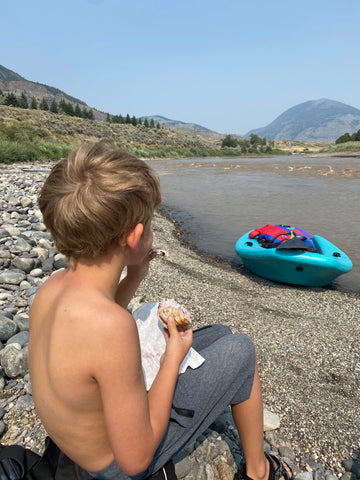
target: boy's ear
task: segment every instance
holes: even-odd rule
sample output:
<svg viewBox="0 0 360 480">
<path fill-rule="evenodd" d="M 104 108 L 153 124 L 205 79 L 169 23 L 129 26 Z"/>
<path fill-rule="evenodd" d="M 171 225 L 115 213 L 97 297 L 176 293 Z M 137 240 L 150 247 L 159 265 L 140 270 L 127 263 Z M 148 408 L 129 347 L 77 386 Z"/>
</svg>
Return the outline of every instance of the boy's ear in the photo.
<svg viewBox="0 0 360 480">
<path fill-rule="evenodd" d="M 129 246 L 132 250 L 136 250 L 139 242 L 142 236 L 144 228 L 144 224 L 138 223 L 129 233 L 125 234 L 123 241 L 125 241 L 127 246 Z"/>
</svg>

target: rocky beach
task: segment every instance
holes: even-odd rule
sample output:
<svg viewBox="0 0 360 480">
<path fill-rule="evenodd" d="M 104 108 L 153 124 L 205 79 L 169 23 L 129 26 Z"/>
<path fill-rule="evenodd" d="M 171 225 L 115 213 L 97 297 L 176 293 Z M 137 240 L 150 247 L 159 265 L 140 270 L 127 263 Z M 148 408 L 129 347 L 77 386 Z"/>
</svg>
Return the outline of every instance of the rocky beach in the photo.
<svg viewBox="0 0 360 480">
<path fill-rule="evenodd" d="M 169 256 L 152 260 L 149 275 L 143 282 L 129 308 L 133 309 L 142 303 L 174 298 L 191 312 L 195 328 L 214 323 L 225 323 L 235 332 L 246 332 L 255 343 L 263 391 L 266 425 L 264 446 L 288 458 L 299 480 L 348 480 L 360 478 L 360 326 L 360 297 L 356 294 L 341 292 L 332 287 L 322 288 L 306 288 L 277 284 L 255 276 L 243 269 L 236 270 L 218 258 L 196 252 L 183 242 L 178 226 L 163 215 L 161 210 L 155 213 L 153 224 L 154 244 L 166 250 Z M 35 411 L 31 394 L 31 384 L 27 369 L 27 350 L 29 323 L 29 309 L 37 290 L 52 272 L 64 266 L 64 258 L 54 248 L 37 206 L 37 195 L 51 167 L 51 161 L 37 164 L 0 165 L 0 442 L 4 444 L 20 443 L 38 452 L 42 450 L 46 433 Z M 175 459 L 178 477 L 190 480 L 242 478 L 244 464 L 240 443 L 230 415 L 227 410 L 194 444 L 190 445 Z"/>
</svg>

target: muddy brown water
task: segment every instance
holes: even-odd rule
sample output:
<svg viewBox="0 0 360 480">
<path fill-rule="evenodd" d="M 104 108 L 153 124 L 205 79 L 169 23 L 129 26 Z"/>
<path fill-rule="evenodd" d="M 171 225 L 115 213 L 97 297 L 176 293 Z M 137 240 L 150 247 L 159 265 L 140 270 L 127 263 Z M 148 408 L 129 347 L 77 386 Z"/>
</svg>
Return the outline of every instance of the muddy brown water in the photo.
<svg viewBox="0 0 360 480">
<path fill-rule="evenodd" d="M 147 160 L 159 176 L 165 205 L 170 216 L 180 224 L 185 240 L 201 251 L 215 255 L 234 265 L 242 263 L 235 253 L 234 247 L 238 238 L 249 230 L 269 224 L 282 224 L 296 226 L 326 238 L 347 254 L 353 262 L 352 271 L 339 277 L 331 286 L 338 289 L 360 293 L 360 158 L 320 157 L 308 157 L 291 155 L 265 158 L 215 158 L 165 159 Z"/>
</svg>

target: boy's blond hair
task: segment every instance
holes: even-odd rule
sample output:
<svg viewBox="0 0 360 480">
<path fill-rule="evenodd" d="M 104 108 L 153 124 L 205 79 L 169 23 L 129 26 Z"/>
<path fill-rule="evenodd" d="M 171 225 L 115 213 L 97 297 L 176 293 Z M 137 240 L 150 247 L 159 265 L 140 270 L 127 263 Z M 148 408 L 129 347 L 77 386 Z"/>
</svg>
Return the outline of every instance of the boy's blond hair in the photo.
<svg viewBox="0 0 360 480">
<path fill-rule="evenodd" d="M 125 233 L 129 232 L 139 223 L 145 223 L 151 219 L 154 210 L 161 202 L 160 185 L 155 173 L 146 163 L 134 156 L 120 150 L 107 150 L 102 142 L 94 144 L 84 144 L 75 152 L 70 152 L 67 158 L 60 161 L 54 166 L 43 186 L 38 201 L 45 225 L 52 235 L 57 250 L 66 255 L 69 266 L 74 268 L 79 257 L 95 257 L 106 252 L 113 243 Z"/>
</svg>

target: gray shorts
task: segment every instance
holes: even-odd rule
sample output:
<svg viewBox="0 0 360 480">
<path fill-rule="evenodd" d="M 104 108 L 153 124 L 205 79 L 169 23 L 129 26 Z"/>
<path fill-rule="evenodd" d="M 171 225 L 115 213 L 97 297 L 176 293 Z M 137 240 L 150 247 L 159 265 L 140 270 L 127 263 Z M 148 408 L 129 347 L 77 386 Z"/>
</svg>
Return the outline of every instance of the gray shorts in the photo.
<svg viewBox="0 0 360 480">
<path fill-rule="evenodd" d="M 174 394 L 169 424 L 166 432 L 159 446 L 149 467 L 142 473 L 134 477 L 127 477 L 114 462 L 100 472 L 89 472 L 96 480 L 124 480 L 130 478 L 138 480 L 145 478 L 161 468 L 176 454 L 208 428 L 225 409 L 228 405 L 240 403 L 248 399 L 252 388 L 255 368 L 255 353 L 253 343 L 246 334 L 232 334 L 228 327 L 221 325 L 210 325 L 194 331 L 193 346 L 205 359 L 204 363 L 196 369 L 188 368 L 185 373 L 179 375 Z"/>
</svg>

